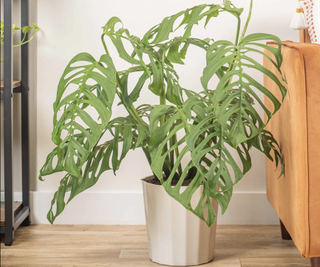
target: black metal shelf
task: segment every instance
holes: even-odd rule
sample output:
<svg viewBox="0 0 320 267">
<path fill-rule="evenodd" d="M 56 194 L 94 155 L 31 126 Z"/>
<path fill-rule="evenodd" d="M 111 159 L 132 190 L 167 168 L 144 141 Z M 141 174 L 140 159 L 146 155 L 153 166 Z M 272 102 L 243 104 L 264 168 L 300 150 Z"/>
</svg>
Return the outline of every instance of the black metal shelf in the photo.
<svg viewBox="0 0 320 267">
<path fill-rule="evenodd" d="M 14 238 L 14 231 L 22 224 L 26 226 L 30 224 L 29 178 L 30 167 L 29 160 L 29 81 L 28 77 L 29 73 L 28 66 L 29 61 L 28 44 L 21 46 L 21 80 L 19 85 L 15 86 L 13 79 L 13 49 L 12 26 L 12 22 L 13 0 L 3 0 L 4 13 L 4 61 L 3 66 L 4 70 L 3 85 L 3 91 L 1 86 L 0 94 L 1 102 L 4 112 L 3 117 L 4 159 L 4 189 L 5 197 L 4 206 L 5 220 L 0 232 L 5 234 L 4 241 L 6 245 L 12 245 Z M 13 166 L 12 141 L 12 123 L 13 93 L 21 93 L 21 144 L 22 184 L 22 199 L 21 208 L 15 212 L 13 194 L 13 181 L 12 170 Z M 29 0 L 19 0 L 21 4 L 21 27 L 29 25 Z"/>
<path fill-rule="evenodd" d="M 20 93 L 22 92 L 21 81 L 13 81 L 13 86 L 12 84 L 13 89 L 13 93 Z M 4 81 L 1 80 L 0 93 L 0 100 L 3 100 L 4 98 L 4 93 L 3 88 L 4 90 L 4 84 L 3 86 Z"/>
</svg>

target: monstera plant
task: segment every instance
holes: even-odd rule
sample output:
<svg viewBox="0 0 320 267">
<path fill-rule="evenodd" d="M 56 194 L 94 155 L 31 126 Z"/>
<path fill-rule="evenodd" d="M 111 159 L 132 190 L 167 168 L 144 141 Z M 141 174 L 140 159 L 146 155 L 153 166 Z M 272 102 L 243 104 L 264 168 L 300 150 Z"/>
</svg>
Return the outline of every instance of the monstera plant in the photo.
<svg viewBox="0 0 320 267">
<path fill-rule="evenodd" d="M 74 197 L 94 185 L 104 172 L 109 170 L 118 171 L 122 161 L 130 150 L 142 149 L 155 177 L 160 181 L 166 192 L 210 226 L 217 219 L 209 198 L 214 198 L 225 212 L 231 199 L 234 185 L 242 179 L 252 166 L 250 153 L 253 146 L 283 168 L 280 148 L 272 134 L 263 129 L 274 113 L 278 111 L 286 94 L 286 89 L 277 77 L 281 77 L 281 41 L 274 35 L 259 33 L 245 35 L 251 17 L 252 1 L 248 18 L 241 32 L 241 16 L 243 9 L 237 8 L 228 0 L 221 5 L 215 4 L 195 6 L 163 19 L 161 23 L 151 28 L 142 38 L 132 35 L 123 25 L 120 19 L 116 17 L 111 18 L 103 28 L 101 39 L 105 52 L 98 61 L 88 53 L 80 53 L 71 60 L 60 79 L 54 104 L 54 114 L 52 139 L 56 147 L 47 157 L 46 161 L 40 172 L 40 179 L 47 175 L 58 172 L 65 173 L 54 196 L 47 219 L 52 223 Z M 193 27 L 203 21 L 205 26 L 214 18 L 218 17 L 222 12 L 228 13 L 237 20 L 234 42 L 226 40 L 199 39 L 192 37 Z M 175 69 L 175 64 L 183 64 L 191 46 L 200 48 L 198 57 L 205 56 L 206 62 L 201 79 L 202 89 L 190 90 L 180 86 L 178 74 Z M 251 69 L 257 71 L 273 80 L 278 86 L 283 98 L 279 100 L 247 71 Z M 115 48 L 119 57 L 131 65 L 126 69 L 120 70 L 116 69 L 107 46 L 106 38 Z M 149 90 L 159 98 L 158 104 L 146 103 L 142 105 L 136 105 L 142 90 Z M 264 57 L 275 65 L 280 75 L 272 73 L 253 58 L 254 53 Z M 112 117 L 112 106 L 122 104 L 129 114 L 125 117 Z M 203 193 L 196 207 L 191 206 L 192 195 L 199 187 L 203 187 Z M 269 110 L 264 104 L 259 94 L 268 98 L 273 104 L 273 109 Z M 128 83 L 129 77 L 138 73 L 140 78 L 135 84 Z M 213 88 L 208 83 L 215 76 L 219 78 L 218 84 Z M 263 109 L 267 118 L 266 123 L 257 111 L 257 107 Z M 270 47 L 264 43 L 269 40 L 274 41 L 278 44 L 278 48 Z M 182 193 L 180 189 L 183 183 L 189 185 Z M 105 142 L 100 141 L 107 135 L 112 138 Z M 179 36 L 171 37 L 178 30 L 183 33 Z M 268 56 L 265 51 L 269 51 L 273 56 Z M 209 216 L 203 216 L 206 209 Z"/>
</svg>

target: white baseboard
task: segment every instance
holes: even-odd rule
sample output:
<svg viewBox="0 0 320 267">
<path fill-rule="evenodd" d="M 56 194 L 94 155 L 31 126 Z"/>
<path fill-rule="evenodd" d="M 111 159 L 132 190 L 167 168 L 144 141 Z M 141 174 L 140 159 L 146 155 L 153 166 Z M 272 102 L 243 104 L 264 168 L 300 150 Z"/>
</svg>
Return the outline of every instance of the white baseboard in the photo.
<svg viewBox="0 0 320 267">
<path fill-rule="evenodd" d="M 136 225 L 145 224 L 143 204 L 143 197 L 142 193 L 128 193 L 84 192 L 73 199 L 65 208 L 64 212 L 56 219 L 55 224 L 74 224 L 97 225 Z M 51 200 L 53 196 L 53 192 L 38 192 L 31 192 L 31 222 L 35 224 L 44 224 L 48 223 L 46 216 L 51 204 Z"/>
<path fill-rule="evenodd" d="M 127 193 L 85 192 L 78 196 L 67 205 L 64 212 L 56 219 L 55 224 L 77 224 L 100 225 L 134 225 L 145 224 L 143 201 L 143 196 L 141 191 L 136 193 L 130 192 Z M 270 204 L 267 200 L 265 192 L 234 192 L 234 194 L 227 212 L 223 216 L 219 213 L 218 218 L 218 224 L 250 225 L 259 224 L 263 225 L 270 224 L 278 224 L 279 222 L 277 215 Z M 41 192 L 37 191 L 31 193 L 31 220 L 33 224 L 47 224 L 46 214 L 47 214 L 53 194 L 53 192 Z"/>
<path fill-rule="evenodd" d="M 279 225 L 279 218 L 272 206 L 267 199 L 265 192 L 234 192 L 231 202 L 229 205 L 228 209 L 224 215 L 218 214 L 218 224 L 231 225 Z"/>
</svg>

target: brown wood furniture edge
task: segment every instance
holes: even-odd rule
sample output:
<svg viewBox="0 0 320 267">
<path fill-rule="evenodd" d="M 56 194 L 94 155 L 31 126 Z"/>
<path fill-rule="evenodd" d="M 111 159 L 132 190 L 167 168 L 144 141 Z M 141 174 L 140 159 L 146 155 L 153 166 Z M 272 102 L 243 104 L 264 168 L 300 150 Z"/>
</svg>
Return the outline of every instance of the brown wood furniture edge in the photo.
<svg viewBox="0 0 320 267">
<path fill-rule="evenodd" d="M 21 86 L 21 81 L 13 81 L 13 88 L 16 88 Z M 2 92 L 4 87 L 4 82 L 5 81 L 1 80 L 1 83 L 0 86 Z"/>
<path fill-rule="evenodd" d="M 0 224 L 1 226 L 5 226 L 5 206 L 4 202 L 1 202 L 1 220 Z M 14 202 L 14 215 L 16 215 L 22 208 L 22 203 L 20 202 Z"/>
</svg>

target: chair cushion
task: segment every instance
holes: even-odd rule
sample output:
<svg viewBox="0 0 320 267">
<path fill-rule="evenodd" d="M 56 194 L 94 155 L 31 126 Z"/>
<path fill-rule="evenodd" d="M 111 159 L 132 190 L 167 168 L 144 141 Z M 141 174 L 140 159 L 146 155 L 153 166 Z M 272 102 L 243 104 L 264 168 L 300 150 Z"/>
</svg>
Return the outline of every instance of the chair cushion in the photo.
<svg viewBox="0 0 320 267">
<path fill-rule="evenodd" d="M 267 186 L 267 197 L 287 229 L 300 252 L 304 258 L 320 257 L 320 172 L 318 168 L 320 164 L 320 45 L 288 42 L 284 42 L 282 50 L 283 58 L 282 73 L 287 82 L 286 86 L 288 91 L 286 98 L 280 110 L 271 120 L 266 128 L 273 133 L 282 150 L 285 166 L 285 174 L 278 179 L 279 171 L 275 171 L 275 164 L 267 160 L 266 164 Z M 265 76 L 264 85 L 281 100 L 281 96 L 279 90 L 272 80 Z M 276 73 L 275 68 L 269 60 L 264 58 L 264 66 Z M 269 100 L 265 99 L 266 107 L 273 107 Z M 276 47 L 275 43 L 268 44 Z M 270 56 L 270 52 L 264 51 Z"/>
</svg>

